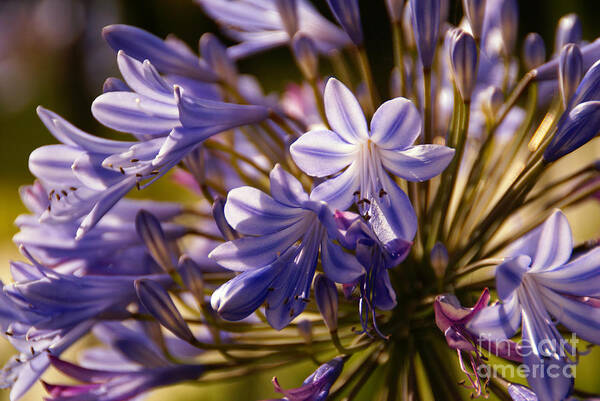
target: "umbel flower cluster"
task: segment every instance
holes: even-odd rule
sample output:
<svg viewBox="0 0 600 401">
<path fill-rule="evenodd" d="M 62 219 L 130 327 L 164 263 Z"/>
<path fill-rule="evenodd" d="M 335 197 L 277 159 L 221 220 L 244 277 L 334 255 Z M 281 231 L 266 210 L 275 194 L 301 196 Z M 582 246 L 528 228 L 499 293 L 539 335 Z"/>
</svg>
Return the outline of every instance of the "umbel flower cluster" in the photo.
<svg viewBox="0 0 600 401">
<path fill-rule="evenodd" d="M 127 135 L 128 140 L 109 140 L 83 132 L 50 110 L 37 108 L 42 122 L 58 142 L 32 151 L 28 167 L 37 180 L 19 191 L 30 213 L 18 217 L 14 240 L 27 260 L 11 262 L 12 280 L 0 295 L 0 323 L 5 336 L 18 351 L 2 370 L 1 385 L 11 387 L 10 400 L 17 401 L 51 367 L 72 378 L 61 383 L 42 381 L 49 400 L 126 401 L 160 386 L 233 380 L 303 362 L 314 364 L 314 372 L 304 380 L 273 380 L 274 392 L 287 401 L 348 400 L 451 400 L 493 396 L 501 400 L 557 400 L 590 398 L 575 382 L 577 362 L 590 344 L 600 344 L 600 250 L 593 240 L 575 244 L 564 211 L 595 197 L 600 190 L 597 164 L 559 160 L 589 142 L 600 130 L 600 41 L 583 42 L 579 17 L 571 14 L 560 19 L 551 55 L 539 34 L 529 33 L 522 45 L 517 43 L 518 7 L 516 0 L 462 0 L 463 17 L 455 27 L 448 22 L 448 0 L 387 0 L 394 65 L 389 77 L 374 78 L 370 68 L 381 61 L 366 49 L 357 0 L 327 0 L 329 19 L 307 0 L 197 0 L 198 5 L 219 24 L 231 47 L 209 32 L 200 37 L 199 55 L 173 36 L 164 40 L 133 26 L 110 25 L 101 33 L 115 52 L 121 78 L 109 78 L 90 108 L 99 123 Z M 304 79 L 287 85 L 284 93 L 264 95 L 256 77 L 239 73 L 235 62 L 278 46 L 287 46 Z M 126 199 L 129 191 L 142 190 L 158 180 L 174 180 L 197 197 L 193 204 Z M 85 336 L 89 346 L 70 361 L 62 354 Z"/>
</svg>

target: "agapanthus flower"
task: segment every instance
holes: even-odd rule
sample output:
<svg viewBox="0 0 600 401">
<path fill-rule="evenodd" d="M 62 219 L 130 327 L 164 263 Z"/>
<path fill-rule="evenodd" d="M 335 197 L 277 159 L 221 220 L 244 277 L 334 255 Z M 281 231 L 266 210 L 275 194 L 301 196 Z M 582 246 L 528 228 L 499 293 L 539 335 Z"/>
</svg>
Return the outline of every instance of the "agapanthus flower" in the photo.
<svg viewBox="0 0 600 401">
<path fill-rule="evenodd" d="M 325 203 L 304 192 L 302 184 L 280 166 L 276 166 L 270 173 L 271 196 L 251 187 L 242 187 L 230 191 L 225 206 L 225 217 L 233 229 L 247 236 L 223 244 L 213 250 L 209 255 L 222 266 L 242 273 L 215 291 L 211 300 L 213 308 L 226 320 L 239 320 L 246 317 L 266 301 L 266 315 L 269 322 L 274 328 L 281 329 L 304 310 L 310 298 L 310 288 L 320 254 L 323 271 L 331 279 L 340 283 L 350 283 L 363 273 L 363 269 L 356 259 L 334 243 L 339 235 L 333 219 L 333 214 Z M 301 241 L 299 246 L 294 245 L 297 241 Z"/>
<path fill-rule="evenodd" d="M 425 181 L 439 174 L 448 165 L 454 154 L 454 150 L 441 145 L 413 145 L 421 133 L 421 119 L 417 110 L 408 99 L 398 98 L 384 103 L 374 114 L 369 129 L 359 103 L 350 90 L 339 81 L 332 78 L 327 83 L 324 94 L 325 110 L 331 130 L 315 130 L 304 133 L 290 148 L 294 160 L 303 171 L 312 176 L 325 177 L 334 174 L 347 167 L 343 172 L 317 186 L 310 196 L 324 201 L 336 209 L 345 210 L 356 202 L 362 215 L 368 219 L 376 234 L 384 244 L 398 238 L 411 242 L 417 230 L 416 216 L 409 199 L 395 181 L 391 179 L 388 172 L 409 181 Z"/>
<path fill-rule="evenodd" d="M 17 352 L 0 371 L 0 387 L 11 387 L 10 400 L 17 401 L 40 379 L 50 400 L 121 401 L 140 397 L 156 388 L 184 383 L 199 384 L 198 398 L 207 383 L 245 380 L 241 386 L 255 385 L 256 373 L 283 376 L 280 370 L 295 365 L 308 376 L 298 388 L 285 389 L 273 378 L 274 390 L 263 379 L 259 397 L 291 401 L 435 399 L 441 401 L 463 399 L 465 386 L 473 397 L 549 401 L 591 399 L 574 377 L 579 359 L 587 356 L 580 340 L 600 345 L 600 260 L 598 234 L 580 227 L 597 221 L 595 208 L 580 219 L 571 210 L 599 197 L 600 167 L 581 150 L 600 132 L 600 40 L 586 41 L 580 19 L 572 13 L 559 20 L 552 53 L 538 33 L 528 33 L 521 47 L 517 0 L 464 0 L 462 20 L 448 0 L 386 0 L 391 34 L 390 52 L 373 52 L 371 24 L 386 33 L 381 21 L 372 21 L 369 2 L 331 0 L 318 6 L 310 0 L 196 0 L 201 9 L 216 22 L 233 44 L 210 32 L 199 32 L 199 54 L 171 34 L 165 40 L 137 27 L 110 24 L 101 33 L 114 51 L 121 78 L 108 77 L 92 105 L 92 115 L 103 125 L 128 137 L 120 141 L 87 134 L 48 109 L 38 108 L 39 117 L 58 142 L 32 151 L 28 167 L 37 180 L 19 191 L 28 213 L 17 217 L 14 241 L 28 261 L 11 261 L 11 280 L 0 295 L 0 328 Z M 274 81 L 263 71 L 255 77 L 244 72 L 254 64 L 239 60 L 284 45 L 299 72 L 285 71 L 286 81 Z M 182 191 L 155 186 L 170 202 L 126 198 L 132 188 L 144 189 L 160 178 L 171 179 Z M 66 384 L 41 375 L 52 368 L 79 382 Z M 574 242 L 567 215 L 582 242 Z M 281 381 L 300 383 L 293 374 Z M 285 88 L 267 94 L 262 87 Z M 378 73 L 392 61 L 390 73 Z"/>
</svg>

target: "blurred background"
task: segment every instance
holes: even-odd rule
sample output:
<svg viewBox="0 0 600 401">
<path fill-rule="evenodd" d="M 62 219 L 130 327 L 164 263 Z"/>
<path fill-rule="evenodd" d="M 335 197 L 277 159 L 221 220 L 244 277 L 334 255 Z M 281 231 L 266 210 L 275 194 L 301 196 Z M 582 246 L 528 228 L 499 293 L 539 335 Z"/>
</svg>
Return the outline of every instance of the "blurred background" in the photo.
<svg viewBox="0 0 600 401">
<path fill-rule="evenodd" d="M 17 187 L 31 182 L 32 178 L 27 168 L 27 156 L 35 147 L 55 142 L 35 115 L 36 105 L 44 105 L 86 131 L 103 136 L 118 138 L 119 134 L 110 132 L 94 120 L 90 112 L 91 102 L 101 91 L 103 81 L 110 76 L 119 76 L 114 53 L 104 42 L 100 33 L 103 26 L 115 23 L 136 25 L 162 37 L 172 32 L 196 49 L 200 34 L 207 31 L 217 32 L 217 27 L 203 15 L 200 8 L 190 0 L 0 0 L 0 133 L 2 140 L 0 159 L 3 167 L 0 172 L 0 278 L 8 282 L 8 260 L 20 257 L 10 239 L 16 230 L 12 223 L 17 214 L 25 211 L 18 198 Z M 547 54 L 552 53 L 556 23 L 561 16 L 575 11 L 583 22 L 584 39 L 591 40 L 600 35 L 600 6 L 598 0 L 521 0 L 519 34 L 521 39 L 529 32 L 539 32 L 546 41 Z M 360 0 L 363 24 L 369 53 L 377 56 L 374 68 L 376 77 L 383 77 L 382 87 L 393 61 L 388 27 L 383 0 Z M 282 89 L 286 81 L 300 79 L 285 48 L 241 62 L 240 69 L 258 76 L 267 91 Z M 260 379 L 203 391 L 202 400 L 251 400 L 272 395 L 269 383 L 270 374 Z M 578 375 L 589 377 L 584 386 L 590 390 L 600 391 L 596 373 L 600 356 L 591 356 L 578 369 Z M 179 389 L 176 397 L 164 391 L 153 399 L 159 399 L 168 394 L 170 399 L 186 400 L 198 399 L 196 389 Z M 598 209 L 594 217 L 578 236 L 582 239 L 598 235 Z M 148 197 L 167 199 L 168 180 L 143 193 Z M 453 1 L 449 19 L 456 24 L 463 12 L 458 1 Z M 0 362 L 4 362 L 10 354 L 8 342 L 0 339 Z M 283 380 L 287 384 L 297 384 L 310 367 L 301 366 L 295 381 Z M 43 394 L 39 388 L 29 393 L 28 400 L 40 400 Z M 325 15 L 329 14 L 324 0 L 312 0 Z M 8 399 L 8 390 L 0 393 L 0 400 Z M 597 144 L 591 151 L 594 158 L 598 148 Z M 260 382 L 260 388 L 251 385 Z"/>
</svg>

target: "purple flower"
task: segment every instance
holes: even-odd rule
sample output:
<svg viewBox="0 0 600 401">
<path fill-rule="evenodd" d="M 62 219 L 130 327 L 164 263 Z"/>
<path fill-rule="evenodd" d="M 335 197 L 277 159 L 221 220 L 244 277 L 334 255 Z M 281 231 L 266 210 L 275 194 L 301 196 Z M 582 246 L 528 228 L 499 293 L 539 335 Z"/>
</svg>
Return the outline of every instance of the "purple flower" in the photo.
<svg viewBox="0 0 600 401">
<path fill-rule="evenodd" d="M 415 40 L 421 61 L 424 68 L 431 68 L 438 38 L 440 22 L 440 11 L 441 5 L 440 0 L 410 0 L 410 5 L 412 13 L 412 23 Z"/>
<path fill-rule="evenodd" d="M 196 0 L 202 7 L 207 14 L 223 26 L 226 34 L 240 43 L 228 49 L 228 54 L 234 59 L 241 58 L 288 43 L 291 39 L 283 20 L 277 9 L 276 1 L 270 0 L 259 2 L 248 0 L 237 0 L 233 1 L 219 0 Z M 297 0 L 297 7 L 298 31 L 313 39 L 319 51 L 324 54 L 328 53 L 332 50 L 347 46 L 350 42 L 350 38 L 340 29 L 320 15 L 316 9 L 306 0 Z"/>
<path fill-rule="evenodd" d="M 491 339 L 511 338 L 522 324 L 523 350 L 523 361 L 533 373 L 536 368 L 539 374 L 531 374 L 528 378 L 529 383 L 541 401 L 560 400 L 568 394 L 572 385 L 572 378 L 568 376 L 568 365 L 573 363 L 569 356 L 576 356 L 576 350 L 565 341 L 555 326 L 557 320 L 584 340 L 597 344 L 600 342 L 600 310 L 593 303 L 583 302 L 579 297 L 598 297 L 600 293 L 596 284 L 600 273 L 600 248 L 596 248 L 571 261 L 572 237 L 567 218 L 559 211 L 555 211 L 543 224 L 515 242 L 508 251 L 509 257 L 496 268 L 496 283 L 498 295 L 503 303 L 483 309 L 466 327 L 479 335 Z M 541 375 L 539 369 L 559 371 L 559 375 Z"/>
<path fill-rule="evenodd" d="M 284 395 L 283 401 L 325 401 L 329 394 L 330 389 L 343 370 L 344 360 L 342 357 L 338 357 L 318 367 L 316 371 L 306 378 L 301 387 L 286 390 L 281 388 L 276 377 L 273 378 L 273 383 L 276 391 Z"/>
<path fill-rule="evenodd" d="M 221 244 L 208 255 L 226 269 L 243 272 L 219 288 L 212 294 L 211 305 L 226 320 L 239 320 L 246 317 L 266 301 L 266 315 L 269 322 L 274 328 L 280 329 L 286 326 L 292 319 L 303 311 L 310 296 L 310 288 L 320 252 L 323 271 L 331 280 L 341 283 L 350 283 L 365 272 L 357 260 L 333 242 L 339 237 L 332 213 L 324 202 L 317 200 L 305 193 L 300 182 L 278 165 L 270 173 L 271 192 L 272 197 L 252 187 L 235 188 L 229 192 L 225 208 L 225 215 L 230 225 L 245 237 Z"/>
<path fill-rule="evenodd" d="M 325 109 L 332 131 L 319 129 L 304 133 L 290 148 L 294 161 L 303 171 L 312 176 L 325 177 L 336 173 L 345 168 L 343 172 L 319 185 L 313 190 L 312 197 L 323 200 L 336 209 L 345 210 L 356 202 L 362 215 L 369 219 L 370 223 L 380 240 L 385 244 L 398 238 L 408 241 L 413 240 L 417 227 L 416 216 L 407 196 L 390 177 L 388 172 L 410 181 L 425 181 L 439 174 L 444 170 L 454 155 L 454 150 L 440 145 L 412 145 L 421 133 L 421 119 L 417 110 L 409 100 L 402 98 L 393 99 L 380 106 L 373 116 L 369 130 L 363 113 L 358 102 L 350 90 L 339 81 L 332 77 L 327 83 L 324 94 Z"/>
<path fill-rule="evenodd" d="M 84 383 L 79 385 L 56 385 L 44 383 L 45 388 L 50 396 L 49 400 L 66 401 L 82 401 L 86 400 L 105 401 L 117 401 L 130 399 L 149 390 L 159 387 L 171 385 L 184 381 L 197 380 L 204 372 L 204 367 L 200 365 L 171 365 L 160 367 L 154 367 L 136 371 L 102 370 L 89 369 L 81 367 L 51 356 L 50 361 L 53 367 L 68 376 Z"/>
<path fill-rule="evenodd" d="M 103 37 L 115 52 L 123 51 L 140 62 L 147 60 L 155 66 L 160 71 L 165 74 L 187 77 L 206 82 L 215 82 L 217 77 L 212 70 L 187 47 L 184 42 L 171 36 L 164 41 L 156 36 L 142 29 L 126 25 L 108 25 L 102 31 Z"/>
</svg>

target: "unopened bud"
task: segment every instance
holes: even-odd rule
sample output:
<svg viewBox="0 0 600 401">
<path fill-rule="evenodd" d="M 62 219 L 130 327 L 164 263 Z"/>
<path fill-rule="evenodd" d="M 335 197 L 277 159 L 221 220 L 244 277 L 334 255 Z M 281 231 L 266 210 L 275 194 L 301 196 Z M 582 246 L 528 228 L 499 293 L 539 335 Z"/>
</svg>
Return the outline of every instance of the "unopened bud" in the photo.
<svg viewBox="0 0 600 401">
<path fill-rule="evenodd" d="M 155 216 L 144 210 L 140 210 L 137 214 L 135 222 L 136 228 L 138 234 L 145 244 L 149 252 L 153 258 L 165 271 L 169 272 L 173 270 L 173 264 L 172 257 L 166 237 L 162 229 L 160 222 Z"/>
<path fill-rule="evenodd" d="M 450 48 L 450 55 L 451 67 L 455 83 L 464 101 L 470 101 L 472 92 L 476 82 L 478 62 L 478 51 L 476 43 L 473 37 L 465 31 L 457 29 Z"/>
<path fill-rule="evenodd" d="M 416 46 L 412 22 L 412 17 L 411 4 L 409 0 L 405 4 L 402 15 L 402 25 L 403 37 L 406 45 L 409 50 L 413 50 Z"/>
<path fill-rule="evenodd" d="M 297 324 L 297 329 L 300 335 L 304 340 L 307 344 L 311 344 L 313 339 L 312 332 L 312 325 L 310 321 L 306 319 L 301 319 Z"/>
<path fill-rule="evenodd" d="M 397 23 L 401 21 L 404 2 L 404 0 L 386 0 L 386 5 L 389 16 L 392 23 Z"/>
<path fill-rule="evenodd" d="M 584 73 L 583 68 L 583 58 L 578 45 L 571 43 L 569 43 L 562 48 L 559 58 L 559 90 L 563 104 L 566 110 L 570 100 L 575 93 Z"/>
<path fill-rule="evenodd" d="M 555 54 L 559 54 L 565 45 L 571 43 L 579 44 L 582 39 L 582 25 L 579 18 L 576 14 L 572 13 L 564 16 L 560 19 L 556 29 L 555 40 L 555 46 L 554 50 Z"/>
<path fill-rule="evenodd" d="M 504 101 L 504 96 L 501 89 L 494 86 L 490 86 L 484 90 L 481 95 L 481 109 L 484 114 L 490 121 L 494 121 L 497 114 Z"/>
<path fill-rule="evenodd" d="M 359 6 L 358 5 L 358 0 L 327 0 L 328 5 L 337 21 L 342 27 L 356 46 L 361 46 L 363 42 L 363 35 L 361 26 Z"/>
<path fill-rule="evenodd" d="M 147 279 L 139 279 L 135 281 L 135 289 L 141 304 L 159 323 L 178 337 L 188 342 L 194 342 L 195 338 L 187 324 L 165 289 L 161 285 L 154 281 Z"/>
<path fill-rule="evenodd" d="M 226 240 L 230 241 L 235 239 L 240 238 L 240 236 L 235 229 L 233 229 L 226 219 L 224 209 L 225 205 L 225 201 L 222 197 L 217 197 L 213 203 L 212 212 L 213 217 L 218 229 Z"/>
<path fill-rule="evenodd" d="M 481 37 L 483 25 L 485 14 L 486 0 L 463 0 L 463 6 L 464 12 L 468 18 L 471 29 L 473 36 L 477 39 Z"/>
<path fill-rule="evenodd" d="M 438 278 L 444 277 L 445 273 L 448 263 L 449 259 L 447 250 L 443 243 L 437 242 L 431 251 L 430 256 L 431 267 L 432 266 L 435 273 Z"/>
<path fill-rule="evenodd" d="M 204 33 L 200 40 L 200 52 L 202 57 L 208 64 L 214 73 L 223 81 L 234 86 L 237 79 L 237 70 L 234 63 L 227 54 L 227 49 L 213 33 Z"/>
<path fill-rule="evenodd" d="M 187 255 L 182 255 L 179 260 L 178 265 L 178 271 L 185 286 L 194 296 L 199 302 L 204 303 L 204 283 L 201 268 Z"/>
<path fill-rule="evenodd" d="M 318 308 L 326 324 L 330 331 L 337 331 L 338 296 L 337 289 L 334 283 L 322 274 L 320 274 L 315 279 L 314 286 L 315 297 Z"/>
<path fill-rule="evenodd" d="M 315 44 L 311 38 L 298 32 L 293 38 L 292 43 L 292 47 L 296 61 L 304 76 L 309 80 L 315 80 L 318 73 L 318 53 Z"/>
<path fill-rule="evenodd" d="M 437 43 L 440 24 L 440 0 L 410 0 L 412 15 L 412 25 L 414 32 L 415 41 L 417 46 L 418 52 L 424 68 L 431 68 Z"/>
<path fill-rule="evenodd" d="M 529 33 L 526 37 L 524 42 L 523 51 L 523 58 L 526 70 L 531 70 L 541 65 L 545 62 L 546 53 L 545 46 L 543 39 L 539 34 L 535 33 Z"/>
<path fill-rule="evenodd" d="M 283 27 L 291 38 L 294 36 L 298 29 L 298 21 L 297 0 L 276 0 L 275 3 L 277 10 L 279 13 Z"/>
</svg>

